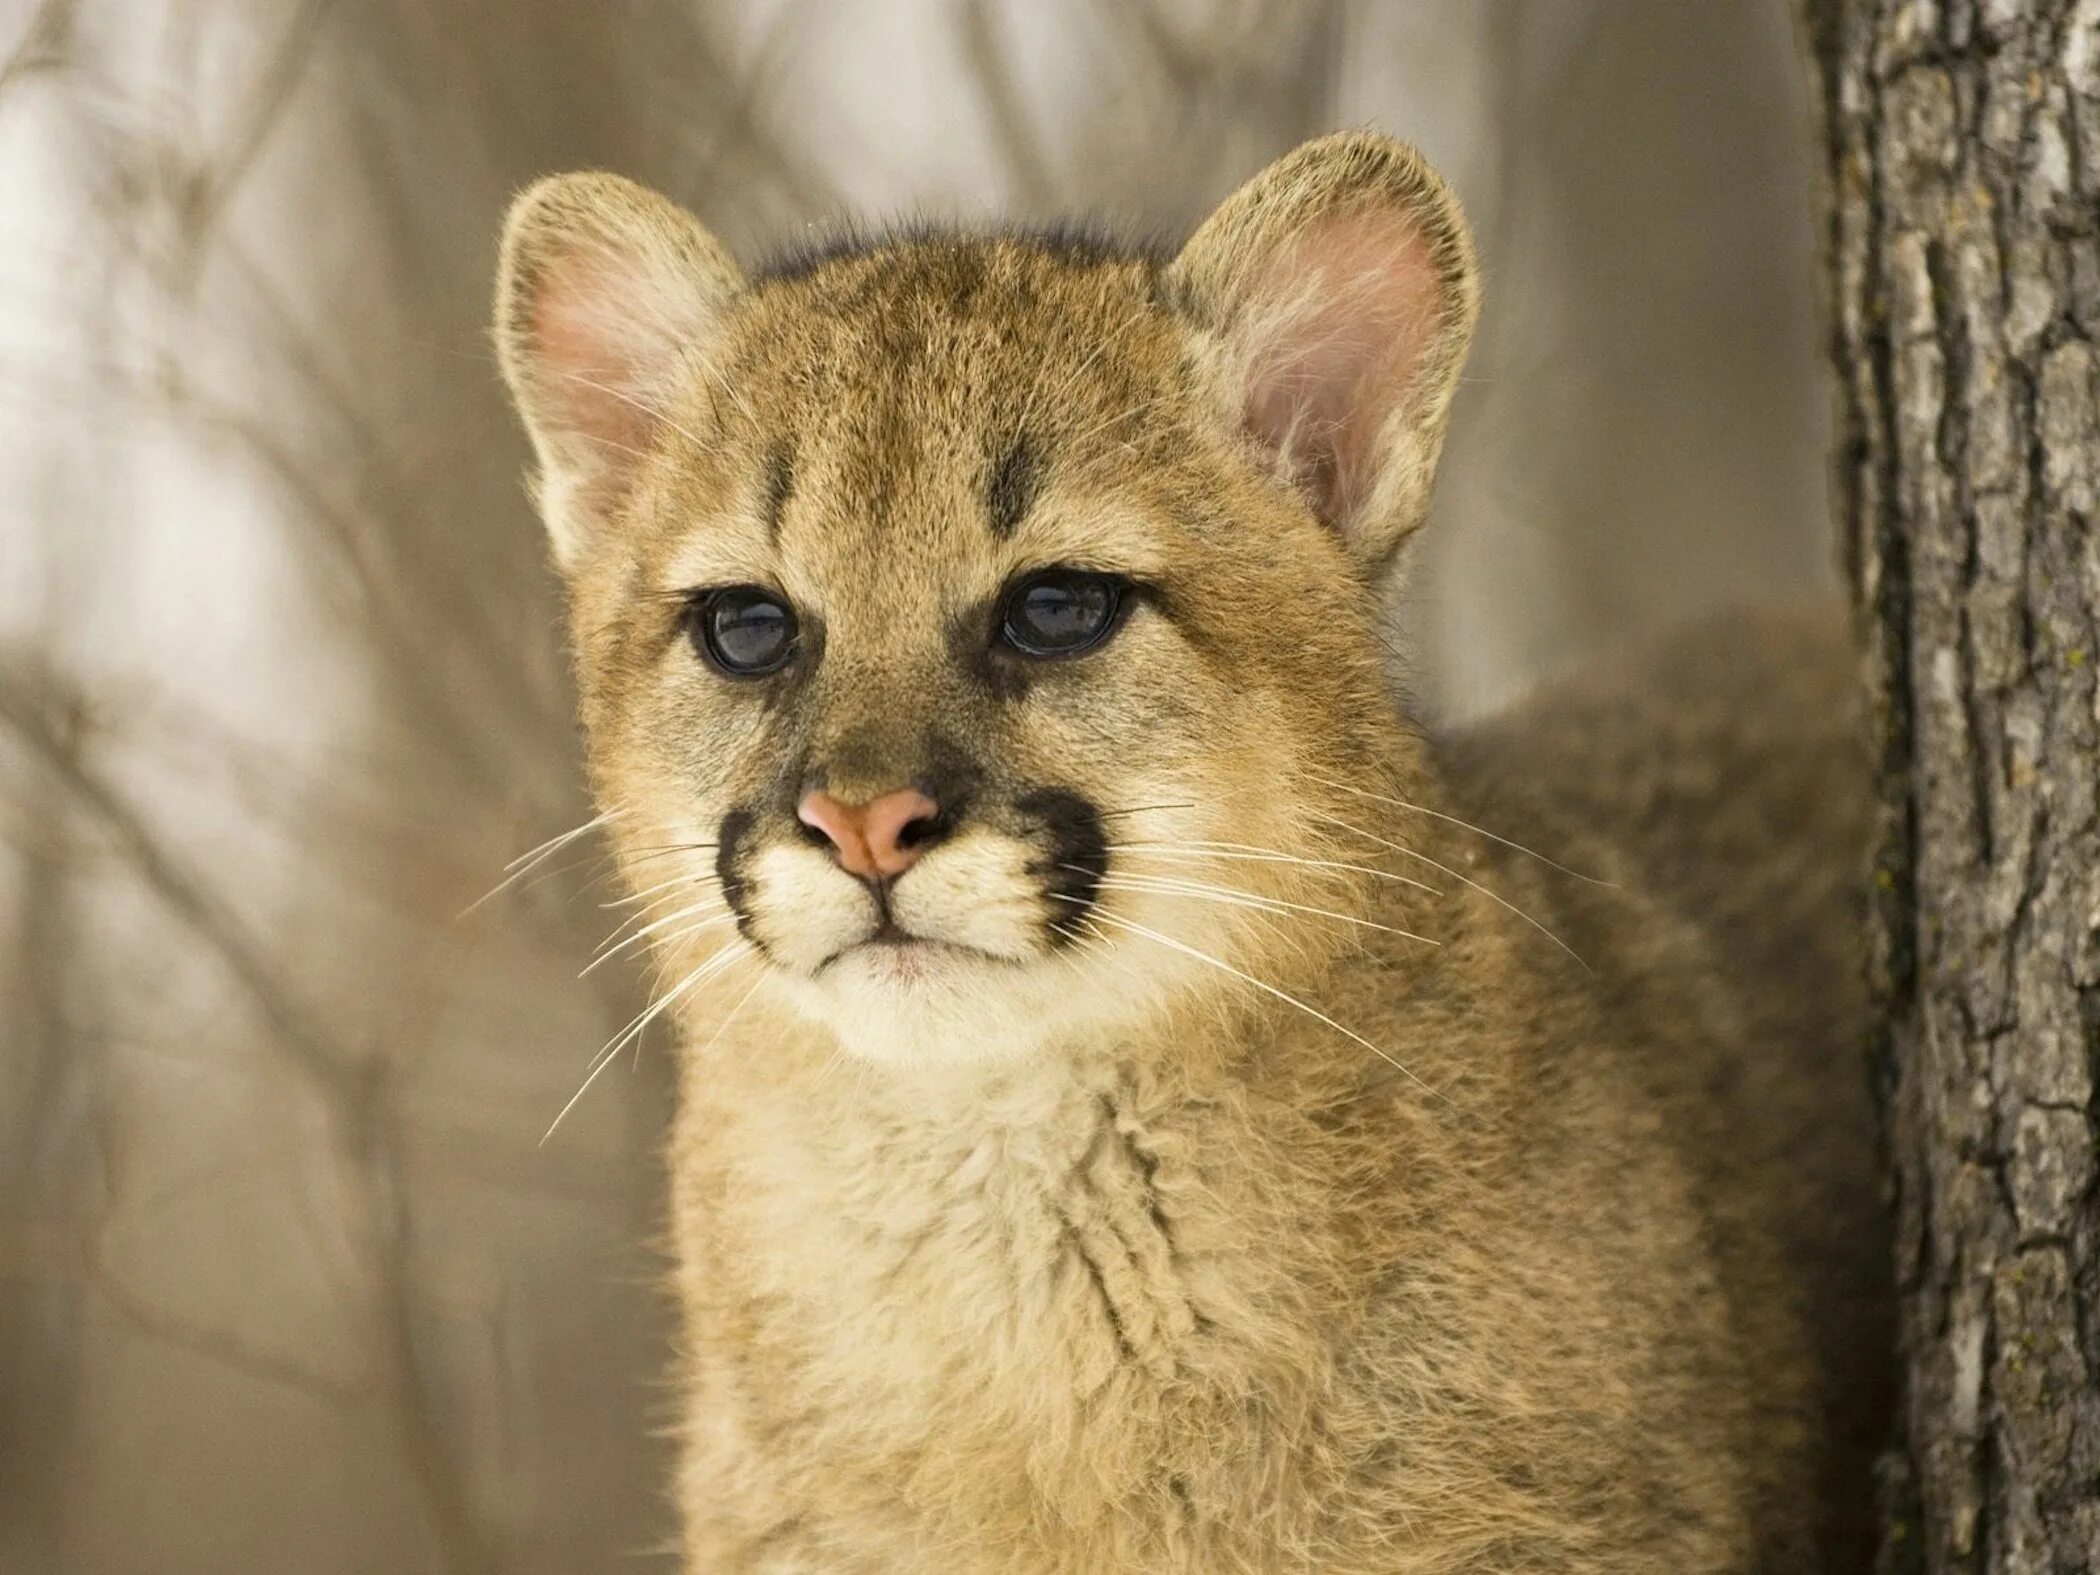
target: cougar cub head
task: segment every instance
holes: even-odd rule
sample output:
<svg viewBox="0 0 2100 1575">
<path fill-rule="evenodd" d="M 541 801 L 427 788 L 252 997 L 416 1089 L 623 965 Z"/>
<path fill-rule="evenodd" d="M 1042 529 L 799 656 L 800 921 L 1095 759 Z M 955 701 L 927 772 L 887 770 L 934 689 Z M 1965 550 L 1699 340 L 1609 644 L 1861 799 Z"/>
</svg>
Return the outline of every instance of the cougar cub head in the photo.
<svg viewBox="0 0 2100 1575">
<path fill-rule="evenodd" d="M 566 584 L 594 782 L 675 989 L 734 965 L 878 1060 L 1005 1055 L 1102 1032 L 1342 930 L 1279 921 L 1362 898 L 1315 867 L 1358 804 L 1332 784 L 1377 784 L 1393 740 L 1376 633 L 1384 582 L 1421 517 L 1477 298 L 1469 244 L 1451 195 L 1411 149 L 1369 134 L 1305 145 L 1230 198 L 1171 262 L 1065 240 L 928 236 L 815 255 L 750 276 L 681 208 L 605 174 L 552 178 L 523 194 L 508 220 L 495 324 L 505 372 L 538 454 L 538 498 Z"/>
</svg>

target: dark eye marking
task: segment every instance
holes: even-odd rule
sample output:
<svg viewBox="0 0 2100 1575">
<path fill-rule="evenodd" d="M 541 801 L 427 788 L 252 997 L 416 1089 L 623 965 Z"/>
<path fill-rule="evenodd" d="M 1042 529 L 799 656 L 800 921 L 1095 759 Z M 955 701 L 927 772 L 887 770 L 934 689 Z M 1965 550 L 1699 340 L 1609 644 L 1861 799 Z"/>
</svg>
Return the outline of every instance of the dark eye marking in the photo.
<svg viewBox="0 0 2100 1575">
<path fill-rule="evenodd" d="M 792 494 L 795 482 L 794 452 L 791 445 L 783 441 L 773 445 L 768 452 L 765 472 L 763 505 L 765 521 L 769 536 L 777 542 L 785 506 Z"/>
<path fill-rule="evenodd" d="M 1032 446 L 1025 437 L 1016 440 L 989 473 L 986 488 L 986 509 L 992 532 L 1002 539 L 1011 537 L 1034 504 L 1040 481 L 1040 463 Z"/>
<path fill-rule="evenodd" d="M 1049 843 L 1045 858 L 1029 865 L 1030 872 L 1042 876 L 1052 911 L 1045 922 L 1053 938 L 1063 945 L 1078 940 L 1084 933 L 1083 924 L 1096 902 L 1108 863 L 1108 847 L 1099 812 L 1087 798 L 1063 788 L 1042 788 L 1025 793 L 1015 800 L 1017 810 L 1040 823 Z"/>
<path fill-rule="evenodd" d="M 761 586 L 739 585 L 704 590 L 691 597 L 686 614 L 691 638 L 700 655 L 716 671 L 728 677 L 742 679 L 761 677 L 780 671 L 794 659 L 800 644 L 797 618 L 785 598 Z"/>
</svg>

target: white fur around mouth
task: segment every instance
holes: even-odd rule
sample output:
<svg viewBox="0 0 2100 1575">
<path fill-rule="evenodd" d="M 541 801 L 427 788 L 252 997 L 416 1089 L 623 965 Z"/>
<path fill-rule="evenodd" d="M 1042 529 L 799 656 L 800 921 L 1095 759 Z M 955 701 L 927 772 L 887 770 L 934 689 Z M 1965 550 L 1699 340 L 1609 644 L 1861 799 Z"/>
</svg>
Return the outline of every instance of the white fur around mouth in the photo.
<svg viewBox="0 0 2100 1575">
<path fill-rule="evenodd" d="M 962 951 L 945 943 L 917 938 L 885 939 L 863 943 L 850 954 L 859 960 L 859 966 L 869 974 L 904 986 L 923 982 L 952 966 L 951 959 L 959 959 Z"/>
<path fill-rule="evenodd" d="M 1008 961 L 978 948 L 923 935 L 891 929 L 869 936 L 826 959 L 818 968 L 819 975 L 850 967 L 864 979 L 909 986 L 937 980 L 965 964 Z"/>
</svg>

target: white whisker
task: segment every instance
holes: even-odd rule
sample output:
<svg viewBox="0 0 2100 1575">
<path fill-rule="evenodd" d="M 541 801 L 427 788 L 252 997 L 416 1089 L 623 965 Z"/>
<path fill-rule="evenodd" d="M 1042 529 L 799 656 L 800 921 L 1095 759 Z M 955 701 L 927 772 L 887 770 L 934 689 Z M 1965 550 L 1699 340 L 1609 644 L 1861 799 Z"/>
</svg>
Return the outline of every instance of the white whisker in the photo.
<svg viewBox="0 0 2100 1575">
<path fill-rule="evenodd" d="M 579 973 L 578 978 L 585 977 L 623 952 L 644 942 L 652 935 L 683 920 L 702 914 L 709 915 L 665 938 L 666 943 L 687 938 L 725 923 L 734 922 L 736 916 L 721 905 L 709 902 L 695 905 L 666 916 L 622 939 L 609 941 Z"/>
<path fill-rule="evenodd" d="M 718 1043 L 732 1022 L 765 982 L 765 976 L 762 971 L 759 976 L 745 992 L 730 1008 L 707 1039 L 690 1053 L 696 1056 L 704 1056 Z M 739 959 L 758 956 L 757 949 L 746 947 Z"/>
<path fill-rule="evenodd" d="M 599 906 L 608 909 L 648 904 L 655 894 L 717 882 L 720 878 L 712 872 L 699 872 L 680 875 L 641 889 L 627 896 L 611 900 Z"/>
<path fill-rule="evenodd" d="M 1530 857 L 1569 877 L 1586 883 L 1615 889 L 1615 883 L 1577 871 L 1537 850 L 1445 812 L 1307 773 L 1309 780 L 1359 797 L 1446 822 Z"/>
<path fill-rule="evenodd" d="M 722 970 L 752 948 L 743 940 L 735 940 L 694 968 L 675 986 L 641 1012 L 597 1053 L 581 1086 L 557 1115 L 539 1141 L 543 1146 L 604 1070 L 632 1038 L 638 1037 L 652 1021 L 696 986 Z"/>
<path fill-rule="evenodd" d="M 463 918 L 474 912 L 524 878 L 545 861 L 576 841 L 619 817 L 624 811 L 614 808 L 603 812 L 576 826 L 555 835 L 533 849 L 510 860 L 504 867 L 506 874 L 504 879 L 460 912 L 456 917 Z"/>
<path fill-rule="evenodd" d="M 1541 922 L 1489 888 L 1427 855 L 1316 811 L 1315 817 L 1404 856 L 1413 858 L 1431 866 L 1491 900 L 1530 926 L 1565 953 L 1587 972 L 1595 972 L 1588 963 L 1568 944 Z"/>
<path fill-rule="evenodd" d="M 609 955 L 627 943 L 628 932 L 650 920 L 666 923 L 707 911 L 714 898 L 709 897 L 678 912 L 666 915 L 662 911 L 668 904 L 679 901 L 698 887 L 712 882 L 684 879 L 662 883 L 651 890 L 660 894 L 640 900 L 641 906 L 621 920 L 594 951 L 592 960 L 579 975 L 587 974 Z"/>
<path fill-rule="evenodd" d="M 1378 1056 L 1433 1097 L 1446 1097 L 1378 1045 L 1295 996 L 1195 947 L 1118 915 L 1097 910 L 1090 917 L 1141 936 L 1220 970 L 1302 1012 Z"/>
<path fill-rule="evenodd" d="M 1266 895 L 1166 876 L 1110 876 L 1102 878 L 1101 889 L 1121 889 L 1204 898 L 1229 904 L 1255 907 L 1263 911 L 1308 914 L 1373 929 L 1430 945 L 1442 943 L 1415 933 L 1358 916 Z"/>
<path fill-rule="evenodd" d="M 1332 859 L 1303 857 L 1244 844 L 1216 842 L 1175 843 L 1113 843 L 1110 853 L 1148 854 L 1152 856 L 1282 863 L 1319 869 L 1359 874 L 1433 893 L 1438 889 L 1423 881 L 1370 866 Z"/>
</svg>

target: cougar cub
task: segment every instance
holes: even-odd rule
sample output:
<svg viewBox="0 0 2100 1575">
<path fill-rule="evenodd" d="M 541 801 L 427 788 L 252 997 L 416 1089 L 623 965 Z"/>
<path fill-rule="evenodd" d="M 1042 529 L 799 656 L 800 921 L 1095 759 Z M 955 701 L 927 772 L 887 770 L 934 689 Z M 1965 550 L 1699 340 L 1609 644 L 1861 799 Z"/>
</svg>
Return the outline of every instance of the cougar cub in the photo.
<svg viewBox="0 0 2100 1575">
<path fill-rule="evenodd" d="M 1357 133 L 1311 142 L 1254 178 L 1169 259 L 1067 235 L 922 233 L 815 251 L 748 274 L 683 210 L 617 177 L 578 174 L 533 186 L 510 215 L 495 316 L 503 366 L 538 455 L 538 498 L 565 583 L 592 780 L 684 1043 L 671 1167 L 684 1334 L 682 1506 L 686 1562 L 699 1572 L 1802 1571 L 1858 1559 L 1883 1343 L 1849 880 L 1867 809 L 1841 644 L 1810 622 L 1744 620 L 1459 740 L 1433 742 L 1399 712 L 1382 667 L 1381 615 L 1419 525 L 1478 303 L 1474 254 L 1453 196 L 1410 148 Z"/>
</svg>

